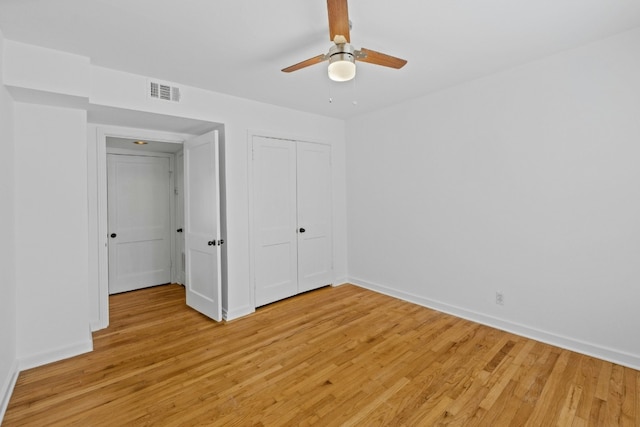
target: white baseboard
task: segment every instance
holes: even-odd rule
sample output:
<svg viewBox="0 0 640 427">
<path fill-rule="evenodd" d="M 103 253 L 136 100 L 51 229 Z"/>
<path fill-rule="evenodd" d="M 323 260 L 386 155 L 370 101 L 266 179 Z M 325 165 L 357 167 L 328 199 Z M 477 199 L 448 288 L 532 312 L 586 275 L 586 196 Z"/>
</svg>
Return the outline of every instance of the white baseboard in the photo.
<svg viewBox="0 0 640 427">
<path fill-rule="evenodd" d="M 22 371 L 54 362 L 72 357 L 89 352 L 93 350 L 93 343 L 91 339 L 72 345 L 38 354 L 25 357 L 19 359 L 18 364 L 20 371 Z"/>
<path fill-rule="evenodd" d="M 108 321 L 105 325 L 102 320 L 92 320 L 90 323 L 90 328 L 92 333 L 106 328 L 108 327 Z"/>
<path fill-rule="evenodd" d="M 340 286 L 349 283 L 348 278 L 346 277 L 335 278 L 333 285 L 331 286 Z"/>
<path fill-rule="evenodd" d="M 10 399 L 18 377 L 19 373 L 17 360 L 13 362 L 7 377 L 3 379 L 2 386 L 0 390 L 0 394 L 1 398 L 0 403 L 0 424 L 1 424 L 7 409 Z"/>
<path fill-rule="evenodd" d="M 426 307 L 472 321 L 562 348 L 635 369 L 640 371 L 640 356 L 620 351 L 596 344 L 587 342 L 545 331 L 491 316 L 405 292 L 389 287 L 352 277 L 348 282 L 357 286 Z"/>
<path fill-rule="evenodd" d="M 230 311 L 223 309 L 223 318 L 225 321 L 229 321 L 237 319 L 253 313 L 255 312 L 255 308 L 250 306 L 245 306 L 240 308 Z"/>
</svg>

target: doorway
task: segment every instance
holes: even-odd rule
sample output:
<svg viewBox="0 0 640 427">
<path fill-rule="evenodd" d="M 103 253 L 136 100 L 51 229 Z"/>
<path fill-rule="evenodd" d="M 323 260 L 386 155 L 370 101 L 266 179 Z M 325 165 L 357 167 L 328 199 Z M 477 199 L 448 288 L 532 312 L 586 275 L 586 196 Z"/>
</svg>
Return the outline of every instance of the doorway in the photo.
<svg viewBox="0 0 640 427">
<path fill-rule="evenodd" d="M 89 162 L 95 165 L 89 172 L 89 188 L 95 187 L 96 191 L 89 191 L 90 243 L 90 248 L 96 248 L 89 253 L 91 280 L 89 288 L 89 306 L 92 332 L 108 327 L 109 323 L 109 247 L 110 238 L 108 219 L 107 174 L 107 150 L 112 154 L 137 155 L 164 155 L 173 157 L 183 149 L 183 141 L 192 138 L 192 134 L 177 133 L 164 131 L 103 125 L 90 125 L 88 134 Z M 169 213 L 174 219 L 170 226 L 171 262 L 173 266 L 172 275 L 182 266 L 181 257 L 177 254 L 176 235 L 179 228 L 177 215 Z M 169 203 L 172 208 L 183 194 L 171 192 L 174 199 Z M 171 277 L 169 282 L 185 283 L 177 277 Z M 147 142 L 149 144 L 132 144 L 139 140 Z M 175 170 L 175 162 L 170 167 Z"/>
<path fill-rule="evenodd" d="M 180 134 L 162 131 L 101 125 L 91 125 L 89 129 L 88 138 L 89 146 L 88 155 L 90 164 L 94 161 L 95 169 L 89 171 L 89 189 L 95 184 L 96 192 L 89 191 L 90 245 L 95 251 L 90 250 L 90 276 L 95 278 L 89 286 L 91 325 L 93 331 L 105 328 L 109 325 L 109 258 L 108 254 L 110 238 L 107 209 L 108 205 L 107 188 L 107 141 L 109 137 L 111 154 L 141 155 L 145 151 L 156 151 L 150 156 L 160 156 L 157 152 L 169 153 L 174 160 L 180 156 L 180 151 L 191 147 L 191 143 L 204 140 L 191 134 Z M 174 177 L 171 195 L 175 198 L 171 204 L 173 219 L 170 231 L 173 235 L 170 239 L 172 245 L 171 270 L 171 282 L 187 284 L 198 283 L 200 287 L 186 290 L 199 297 L 205 284 L 202 280 L 190 281 L 188 272 L 181 278 L 182 269 L 190 265 L 187 250 L 182 250 L 181 246 L 187 247 L 188 241 L 189 215 L 184 216 L 185 226 L 178 222 L 183 218 L 176 213 L 183 204 L 186 215 L 190 210 L 190 203 L 182 203 L 181 198 L 186 197 L 187 191 L 182 192 L 182 186 L 188 188 L 186 177 L 188 171 L 199 177 L 205 176 L 210 172 L 198 169 L 196 164 L 188 169 L 185 159 L 185 169 L 179 169 L 172 165 L 172 174 L 183 173 L 184 177 Z M 226 245 L 213 247 L 218 264 L 217 280 L 205 285 L 217 289 L 216 293 L 208 292 L 206 296 L 219 295 L 208 303 L 221 307 L 220 288 L 225 287 L 226 263 L 219 263 L 221 258 L 226 261 Z M 215 144 L 215 153 L 218 149 L 218 134 L 225 129 L 221 124 L 208 123 L 209 131 L 202 122 L 197 128 L 211 147 Z M 221 220 L 218 228 L 220 236 L 209 236 L 210 241 L 226 241 L 226 218 L 223 214 L 220 218 L 211 218 L 212 221 Z M 226 202 L 223 194 L 219 201 L 219 212 L 225 212 Z M 217 191 L 225 187 L 224 172 L 216 186 Z M 139 139 L 148 142 L 142 149 L 132 143 Z M 187 304 L 207 315 L 200 307 L 196 307 L 187 300 Z M 224 168 L 224 159 L 220 157 L 220 165 Z M 209 316 L 221 321 L 220 316 Z M 219 307 L 214 313 L 221 312 Z M 183 259 L 182 252 L 187 255 Z M 120 146 L 115 143 L 126 144 Z M 213 154 L 213 148 L 209 152 Z"/>
</svg>

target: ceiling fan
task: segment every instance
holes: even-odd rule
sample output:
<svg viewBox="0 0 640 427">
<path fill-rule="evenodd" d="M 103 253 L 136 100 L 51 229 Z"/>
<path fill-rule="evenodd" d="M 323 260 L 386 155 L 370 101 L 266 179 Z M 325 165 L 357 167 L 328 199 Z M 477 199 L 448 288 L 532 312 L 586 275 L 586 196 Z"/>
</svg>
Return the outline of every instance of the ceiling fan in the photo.
<svg viewBox="0 0 640 427">
<path fill-rule="evenodd" d="M 347 0 L 327 0 L 330 39 L 334 44 L 327 54 L 322 54 L 283 69 L 282 71 L 288 73 L 329 60 L 328 74 L 330 79 L 341 82 L 353 79 L 356 73 L 355 61 L 359 61 L 399 69 L 403 67 L 407 62 L 406 60 L 364 48 L 357 50 L 350 43 L 350 25 Z"/>
</svg>

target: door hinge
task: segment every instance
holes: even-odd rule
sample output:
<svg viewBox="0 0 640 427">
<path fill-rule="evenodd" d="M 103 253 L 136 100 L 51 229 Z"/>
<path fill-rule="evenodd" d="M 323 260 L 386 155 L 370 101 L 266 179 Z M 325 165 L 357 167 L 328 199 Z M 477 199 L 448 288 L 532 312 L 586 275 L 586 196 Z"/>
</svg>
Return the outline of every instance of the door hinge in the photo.
<svg viewBox="0 0 640 427">
<path fill-rule="evenodd" d="M 174 193 L 175 195 L 179 195 L 179 191 L 177 187 L 174 188 Z"/>
</svg>

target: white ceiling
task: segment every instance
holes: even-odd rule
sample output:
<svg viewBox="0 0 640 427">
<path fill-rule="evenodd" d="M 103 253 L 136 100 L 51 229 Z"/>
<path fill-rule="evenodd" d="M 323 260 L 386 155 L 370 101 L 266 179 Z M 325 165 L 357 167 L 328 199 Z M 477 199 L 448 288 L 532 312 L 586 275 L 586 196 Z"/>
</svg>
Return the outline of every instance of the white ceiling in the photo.
<svg viewBox="0 0 640 427">
<path fill-rule="evenodd" d="M 346 118 L 516 66 L 576 46 L 640 26 L 640 0 L 350 0 L 349 11 L 353 27 L 350 40 L 356 48 L 364 47 L 408 59 L 408 64 L 400 71 L 359 62 L 356 82 L 330 83 L 326 75 L 326 64 L 320 64 L 289 74 L 281 73 L 282 68 L 328 51 L 330 45 L 325 0 L 0 0 L 0 29 L 6 38 L 88 56 L 94 64 L 329 116 Z"/>
</svg>

